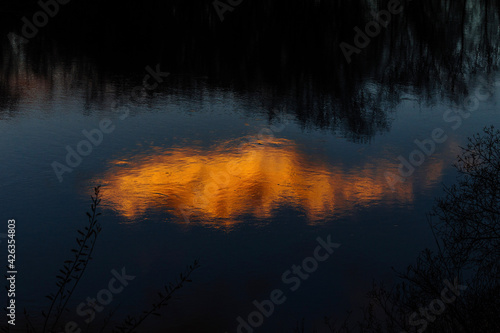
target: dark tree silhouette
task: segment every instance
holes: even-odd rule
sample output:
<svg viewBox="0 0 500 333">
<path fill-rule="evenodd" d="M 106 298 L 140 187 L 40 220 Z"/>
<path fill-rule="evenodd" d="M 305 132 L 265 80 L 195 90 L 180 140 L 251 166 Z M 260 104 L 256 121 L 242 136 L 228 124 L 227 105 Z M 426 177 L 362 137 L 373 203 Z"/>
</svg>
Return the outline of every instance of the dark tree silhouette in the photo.
<svg viewBox="0 0 500 333">
<path fill-rule="evenodd" d="M 432 214 L 439 219 L 432 224 L 441 237 L 450 259 L 458 264 L 463 265 L 467 263 L 487 269 L 492 273 L 498 273 L 500 251 L 500 131 L 492 127 L 484 129 L 485 135 L 477 134 L 470 138 L 468 145 L 463 150 L 463 154 L 458 157 L 457 169 L 459 173 L 457 184 L 445 188 L 446 196 L 440 199 Z"/>
<path fill-rule="evenodd" d="M 375 283 L 368 295 L 369 303 L 363 310 L 364 316 L 355 324 L 351 319 L 338 323 L 327 318 L 327 323 L 331 332 L 454 332 L 499 332 L 500 286 L 499 272 L 500 254 L 500 227 L 499 220 L 500 206 L 499 195 L 500 173 L 500 131 L 492 127 L 484 128 L 484 133 L 474 135 L 463 149 L 455 166 L 458 171 L 457 184 L 444 188 L 445 195 L 438 200 L 429 217 L 430 225 L 436 235 L 437 251 L 424 250 L 413 265 L 408 267 L 405 273 L 397 273 L 401 281 L 390 287 Z"/>
</svg>

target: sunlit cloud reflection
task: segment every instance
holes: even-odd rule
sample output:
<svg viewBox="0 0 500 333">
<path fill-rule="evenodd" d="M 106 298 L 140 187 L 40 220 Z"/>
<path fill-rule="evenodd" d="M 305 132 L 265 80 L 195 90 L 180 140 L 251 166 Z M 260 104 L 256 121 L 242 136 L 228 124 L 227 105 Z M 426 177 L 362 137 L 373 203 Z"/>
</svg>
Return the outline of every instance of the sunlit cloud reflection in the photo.
<svg viewBox="0 0 500 333">
<path fill-rule="evenodd" d="M 215 227 L 230 227 L 242 220 L 244 216 L 260 219 L 271 219 L 280 208 L 291 208 L 304 213 L 310 223 L 318 223 L 332 217 L 343 215 L 356 208 L 373 206 L 381 202 L 387 203 L 394 202 L 406 204 L 413 202 L 413 182 L 408 182 L 393 191 L 388 187 L 384 174 L 388 170 L 393 170 L 398 166 L 383 158 L 358 165 L 331 164 L 318 157 L 303 153 L 292 140 L 272 138 L 253 142 L 243 142 L 229 141 L 209 149 L 198 147 L 156 148 L 149 152 L 113 161 L 108 171 L 96 181 L 103 184 L 102 198 L 109 208 L 128 220 L 132 221 L 139 218 L 148 211 L 162 211 L 174 216 L 173 220 L 182 223 L 193 221 Z M 431 162 L 428 168 L 433 172 L 428 172 L 429 177 L 439 179 L 442 173 L 443 163 L 439 161 Z M 431 184 L 436 179 L 427 179 Z"/>
</svg>

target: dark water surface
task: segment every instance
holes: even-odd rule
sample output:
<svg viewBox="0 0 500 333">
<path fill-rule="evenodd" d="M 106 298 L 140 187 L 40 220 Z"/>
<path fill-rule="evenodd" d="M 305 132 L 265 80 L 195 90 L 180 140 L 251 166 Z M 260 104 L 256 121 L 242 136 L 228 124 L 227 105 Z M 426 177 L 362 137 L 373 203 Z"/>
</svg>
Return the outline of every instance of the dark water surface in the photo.
<svg viewBox="0 0 500 333">
<path fill-rule="evenodd" d="M 341 316 L 363 304 L 373 279 L 392 283 L 395 276 L 390 267 L 403 268 L 411 263 L 422 249 L 435 246 L 425 215 L 442 193 L 442 183 L 451 184 L 456 176 L 452 164 L 468 137 L 489 125 L 500 126 L 499 1 L 412 1 L 348 63 L 339 46 L 342 41 L 354 45 L 355 26 L 363 28 L 371 20 L 370 11 L 387 8 L 387 3 L 372 1 L 298 1 L 293 3 L 243 2 L 221 22 L 211 2 L 188 5 L 182 2 L 124 4 L 118 7 L 76 1 L 65 6 L 29 43 L 8 41 L 7 32 L 22 34 L 22 15 L 32 16 L 39 8 L 30 3 L 1 5 L 4 28 L 0 80 L 0 196 L 2 220 L 16 218 L 19 322 L 22 308 L 29 308 L 35 321 L 49 302 L 43 297 L 56 288 L 54 278 L 63 261 L 70 256 L 77 228 L 84 227 L 93 186 L 102 185 L 102 229 L 94 256 L 66 317 L 84 327 L 87 316 L 78 314 L 77 305 L 107 287 L 114 269 L 136 277 L 96 317 L 95 324 L 120 304 L 118 314 L 138 313 L 154 300 L 156 292 L 196 258 L 202 264 L 161 317 L 155 318 L 143 327 L 147 332 L 237 332 L 237 317 L 247 318 L 257 307 L 251 302 L 267 300 L 274 289 L 282 290 L 286 299 L 257 329 L 262 332 L 290 332 L 302 318 L 322 331 L 323 316 Z M 298 285 L 285 272 L 314 254 L 318 237 L 340 244 L 326 261 L 318 262 Z M 143 94 L 140 90 L 144 77 L 159 68 L 161 82 Z M 150 76 L 145 83 L 153 85 L 156 81 Z"/>
</svg>

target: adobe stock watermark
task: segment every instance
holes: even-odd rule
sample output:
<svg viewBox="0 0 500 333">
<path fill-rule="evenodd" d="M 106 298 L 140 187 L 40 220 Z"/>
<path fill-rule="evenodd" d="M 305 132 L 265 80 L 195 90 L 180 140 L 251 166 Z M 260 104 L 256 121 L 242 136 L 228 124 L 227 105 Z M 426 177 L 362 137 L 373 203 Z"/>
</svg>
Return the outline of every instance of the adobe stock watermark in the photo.
<svg viewBox="0 0 500 333">
<path fill-rule="evenodd" d="M 76 308 L 76 313 L 81 317 L 86 319 L 84 320 L 85 324 L 89 324 L 96 318 L 96 312 L 100 313 L 105 309 L 103 308 L 113 302 L 114 296 L 122 292 L 127 285 L 128 287 L 129 281 L 135 280 L 135 276 L 127 275 L 124 266 L 120 273 L 114 269 L 111 270 L 112 277 L 109 281 L 106 288 L 100 289 L 94 298 L 88 297 L 86 298 L 86 302 L 81 302 Z M 63 333 L 80 333 L 83 331 L 75 321 L 70 321 L 65 324 Z"/>
<path fill-rule="evenodd" d="M 11 43 L 12 47 L 14 47 L 19 43 L 24 44 L 28 43 L 30 39 L 34 38 L 38 33 L 40 28 L 44 27 L 49 23 L 49 18 L 53 18 L 58 14 L 60 9 L 60 5 L 64 5 L 68 4 L 72 0 L 39 0 L 37 3 L 41 9 L 33 14 L 33 15 L 30 21 L 25 15 L 21 19 L 24 24 L 21 30 L 22 37 L 18 35 L 13 32 L 9 33 L 7 36 Z"/>
<path fill-rule="evenodd" d="M 319 263 L 327 260 L 335 250 L 342 245 L 338 243 L 332 243 L 331 239 L 331 235 L 327 235 L 326 241 L 319 237 L 316 239 L 318 243 L 313 252 L 313 255 L 305 258 L 300 265 L 293 265 L 281 275 L 281 279 L 291 292 L 296 291 L 300 287 L 302 282 L 306 280 L 318 269 Z M 287 299 L 285 292 L 281 289 L 274 289 L 269 293 L 269 298 L 261 301 L 254 300 L 252 303 L 256 310 L 249 313 L 245 320 L 241 315 L 236 318 L 238 325 L 236 333 L 253 333 L 255 328 L 256 329 L 263 325 L 265 318 L 269 318 L 274 312 L 276 306 L 284 303 Z"/>
<path fill-rule="evenodd" d="M 220 0 L 213 0 L 212 4 L 221 22 L 223 22 L 225 18 L 224 17 L 224 13 L 228 11 L 231 12 L 244 1 L 242 0 L 227 0 L 227 3 Z"/>
<path fill-rule="evenodd" d="M 100 121 L 98 127 L 88 130 L 82 130 L 82 134 L 85 138 L 80 141 L 73 147 L 69 145 L 65 146 L 66 152 L 64 163 L 57 161 L 52 161 L 51 166 L 55 174 L 58 179 L 59 183 L 63 182 L 63 174 L 70 173 L 82 163 L 84 157 L 89 156 L 95 148 L 102 144 L 104 138 L 104 134 L 109 134 L 113 132 L 116 127 L 111 119 L 105 118 Z M 158 63 L 154 71 L 150 66 L 146 66 L 145 70 L 149 73 L 143 77 L 142 85 L 138 85 L 133 88 L 129 99 L 131 103 L 140 104 L 148 91 L 156 89 L 160 83 L 164 82 L 163 78 L 169 76 L 169 72 L 161 72 Z M 119 116 L 120 121 L 126 119 L 129 115 L 130 111 L 129 107 L 115 101 L 112 108 L 123 113 Z"/>
<path fill-rule="evenodd" d="M 409 317 L 409 324 L 414 327 L 422 325 L 417 331 L 417 333 L 421 333 L 425 331 L 428 325 L 428 322 L 434 322 L 437 316 L 441 315 L 446 309 L 446 304 L 450 304 L 454 302 L 458 296 L 460 296 L 460 292 L 467 289 L 467 285 L 460 285 L 458 282 L 458 278 L 455 277 L 453 285 L 449 280 L 445 279 L 443 283 L 447 286 L 442 290 L 440 294 L 440 298 L 437 298 L 431 301 L 427 307 L 419 307 L 419 313 L 415 312 Z M 404 331 L 399 332 L 402 333 L 409 333 Z"/>
<path fill-rule="evenodd" d="M 190 206 L 185 205 L 179 206 L 177 208 L 186 223 L 190 223 L 190 217 L 196 208 L 209 203 L 208 198 L 221 188 L 227 187 L 234 177 L 239 177 L 242 171 L 239 166 L 232 163 L 227 163 L 225 169 L 219 169 L 216 173 L 212 172 L 210 175 L 212 181 L 206 185 L 203 190 L 198 193 L 194 196 L 192 205 Z M 244 138 L 244 141 L 240 144 L 239 149 L 242 149 L 244 145 L 249 143 L 252 144 L 259 140 L 264 141 L 275 138 L 274 133 L 279 133 L 288 125 L 289 120 L 284 118 L 279 126 L 271 125 L 270 127 L 262 128 L 257 135 Z M 264 145 L 256 145 L 255 150 L 264 148 Z"/>
<path fill-rule="evenodd" d="M 401 162 L 398 168 L 398 174 L 391 172 L 385 172 L 386 181 L 392 191 L 396 191 L 396 184 L 403 182 L 413 175 L 417 167 L 421 166 L 429 156 L 431 156 L 436 150 L 437 145 L 446 142 L 449 137 L 445 133 L 445 129 L 438 127 L 431 131 L 429 137 L 422 140 L 415 139 L 414 142 L 417 148 L 410 152 L 407 158 L 400 155 L 396 158 Z M 463 120 L 469 118 L 473 112 L 478 110 L 480 103 L 489 99 L 493 94 L 495 87 L 500 87 L 500 80 L 497 80 L 493 83 L 489 83 L 482 77 L 477 80 L 482 83 L 477 86 L 471 94 L 464 99 L 461 107 L 456 110 L 450 110 L 445 111 L 442 117 L 445 123 L 449 123 L 453 132 L 462 126 Z"/>
<path fill-rule="evenodd" d="M 351 45 L 346 42 L 341 42 L 340 47 L 347 62 L 350 64 L 352 60 L 351 58 L 354 53 L 358 54 L 371 43 L 371 38 L 377 37 L 381 32 L 383 28 L 387 28 L 392 19 L 392 15 L 399 15 L 404 9 L 399 0 L 390 0 L 387 6 L 387 10 L 382 10 L 377 13 L 373 10 L 371 14 L 375 19 L 365 24 L 364 32 L 357 26 L 354 27 L 355 34 L 353 42 L 355 46 Z"/>
</svg>

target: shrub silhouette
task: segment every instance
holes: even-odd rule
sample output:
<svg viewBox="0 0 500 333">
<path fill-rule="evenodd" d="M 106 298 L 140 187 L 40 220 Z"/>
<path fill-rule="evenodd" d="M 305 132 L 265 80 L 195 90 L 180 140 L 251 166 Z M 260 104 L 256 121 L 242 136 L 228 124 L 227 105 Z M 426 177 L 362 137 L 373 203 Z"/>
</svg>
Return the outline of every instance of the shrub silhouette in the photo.
<svg viewBox="0 0 500 333">
<path fill-rule="evenodd" d="M 455 166 L 458 172 L 456 185 L 444 186 L 444 197 L 438 198 L 435 205 L 427 217 L 435 236 L 437 251 L 424 250 L 413 264 L 404 272 L 397 273 L 400 281 L 391 287 L 376 283 L 368 294 L 369 303 L 362 309 L 363 317 L 355 323 L 347 317 L 342 322 L 326 317 L 325 322 L 331 332 L 454 332 L 500 332 L 500 324 L 498 320 L 500 305 L 500 278 L 499 274 L 500 256 L 500 131 L 491 126 L 484 129 L 483 133 L 472 136 L 458 157 Z M 423 314 L 432 302 L 441 298 L 441 293 L 447 284 L 443 281 L 447 280 L 453 285 L 455 281 L 467 287 L 439 314 L 428 312 L 430 316 Z M 296 332 L 305 332 L 304 325 L 297 326 Z"/>
<path fill-rule="evenodd" d="M 63 316 L 68 310 L 68 304 L 77 286 L 82 279 L 87 266 L 92 258 L 92 254 L 99 234 L 102 228 L 98 220 L 99 213 L 97 209 L 101 201 L 100 196 L 100 186 L 94 187 L 94 195 L 90 196 L 92 200 L 90 212 L 86 213 L 88 220 L 88 225 L 82 230 L 77 230 L 78 234 L 76 240 L 77 246 L 70 251 L 75 255 L 70 259 L 64 261 L 63 266 L 56 277 L 56 281 L 57 291 L 46 296 L 51 302 L 47 311 L 42 311 L 43 323 L 33 323 L 27 310 L 24 310 L 26 331 L 35 333 L 58 332 L 65 331 L 62 322 Z M 180 274 L 177 280 L 164 286 L 163 291 L 158 292 L 158 299 L 147 309 L 137 316 L 127 316 L 122 323 L 110 329 L 112 333 L 127 333 L 136 332 L 136 330 L 146 319 L 152 315 L 160 316 L 159 310 L 167 305 L 175 292 L 182 288 L 186 282 L 191 282 L 190 277 L 194 270 L 200 267 L 196 259 L 193 264 L 188 266 L 184 272 Z M 104 332 L 111 319 L 115 312 L 111 311 L 107 318 L 104 321 L 101 328 L 94 331 Z M 5 325 L 2 329 L 3 332 L 10 332 L 10 325 Z"/>
</svg>

